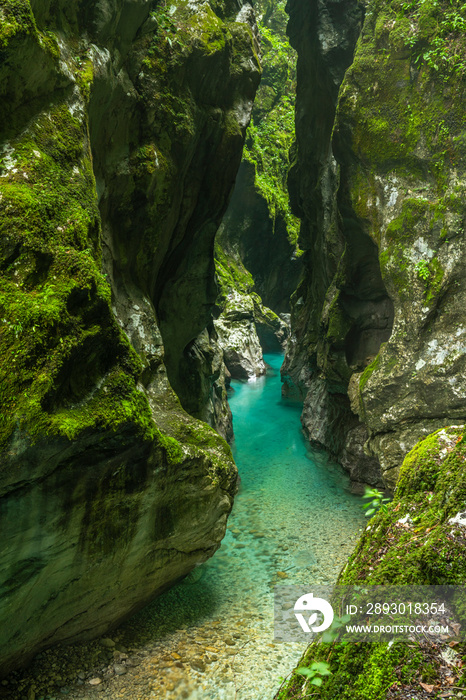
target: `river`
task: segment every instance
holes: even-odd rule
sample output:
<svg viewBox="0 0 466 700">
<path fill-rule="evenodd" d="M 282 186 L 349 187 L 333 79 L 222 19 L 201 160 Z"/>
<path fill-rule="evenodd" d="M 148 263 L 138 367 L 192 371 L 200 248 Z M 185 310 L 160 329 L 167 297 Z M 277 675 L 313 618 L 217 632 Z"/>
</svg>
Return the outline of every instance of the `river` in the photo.
<svg viewBox="0 0 466 700">
<path fill-rule="evenodd" d="M 280 367 L 283 357 L 275 353 L 264 358 L 270 367 L 267 375 L 246 383 L 233 381 L 230 403 L 233 412 L 235 439 L 232 448 L 241 478 L 240 487 L 221 548 L 212 559 L 199 567 L 180 584 L 157 599 L 104 640 L 88 645 L 49 650 L 36 661 L 29 677 L 62 678 L 55 691 L 42 692 L 39 683 L 34 700 L 66 697 L 90 700 L 94 697 L 131 700 L 271 700 L 283 677 L 295 666 L 303 650 L 302 645 L 273 643 L 273 585 L 327 583 L 335 581 L 364 524 L 360 497 L 351 494 L 347 475 L 322 452 L 310 450 L 300 430 L 300 406 L 281 398 Z M 91 679 L 102 681 L 91 686 Z"/>
</svg>

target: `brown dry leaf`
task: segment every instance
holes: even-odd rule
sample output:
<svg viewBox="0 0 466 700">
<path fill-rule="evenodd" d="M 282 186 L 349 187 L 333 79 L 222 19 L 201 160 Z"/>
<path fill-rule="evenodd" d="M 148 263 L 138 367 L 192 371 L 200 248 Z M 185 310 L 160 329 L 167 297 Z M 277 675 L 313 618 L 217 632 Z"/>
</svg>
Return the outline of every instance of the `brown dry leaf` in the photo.
<svg viewBox="0 0 466 700">
<path fill-rule="evenodd" d="M 449 641 L 449 646 L 453 648 L 454 647 L 458 645 L 460 643 L 457 641 L 451 641 L 450 643 Z"/>
<path fill-rule="evenodd" d="M 461 627 L 461 624 L 457 623 L 451 622 L 451 626 L 453 629 L 456 635 L 458 635 Z"/>
<path fill-rule="evenodd" d="M 434 689 L 434 685 L 430 685 L 420 682 L 421 687 L 427 692 L 430 693 L 432 693 Z"/>
</svg>

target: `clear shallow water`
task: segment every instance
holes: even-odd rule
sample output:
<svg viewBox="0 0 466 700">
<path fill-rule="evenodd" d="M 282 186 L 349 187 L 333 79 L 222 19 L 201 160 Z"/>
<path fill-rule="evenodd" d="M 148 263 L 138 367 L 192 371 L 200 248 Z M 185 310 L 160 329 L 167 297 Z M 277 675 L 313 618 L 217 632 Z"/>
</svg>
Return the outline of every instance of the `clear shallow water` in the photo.
<svg viewBox="0 0 466 700">
<path fill-rule="evenodd" d="M 301 433 L 300 416 L 301 406 L 281 399 L 280 367 L 282 355 L 264 355 L 271 369 L 267 376 L 248 383 L 232 382 L 234 390 L 230 399 L 234 420 L 235 440 L 232 448 L 239 470 L 241 482 L 222 546 L 212 559 L 196 569 L 182 583 L 161 596 L 121 627 L 111 637 L 129 658 L 116 656 L 126 667 L 125 675 L 114 675 L 111 665 L 108 672 L 97 666 L 92 673 L 105 679 L 106 687 L 101 686 L 100 698 L 131 700 L 272 700 L 282 677 L 291 672 L 304 650 L 301 644 L 273 643 L 273 589 L 276 584 L 296 584 L 331 583 L 335 581 L 365 524 L 360 498 L 349 493 L 349 480 L 341 468 L 329 461 L 324 452 L 310 451 Z M 92 700 L 95 690 L 85 684 L 67 689 L 67 698 Z M 64 656 L 48 664 L 64 668 Z"/>
<path fill-rule="evenodd" d="M 275 354 L 263 356 L 271 368 L 267 375 L 249 383 L 232 382 L 233 391 L 230 400 L 234 423 L 235 439 L 232 449 L 238 466 L 241 482 L 222 546 L 213 558 L 197 569 L 181 584 L 140 614 L 137 628 L 139 636 L 151 609 L 159 621 L 158 635 L 165 636 L 163 647 L 187 659 L 188 676 L 179 681 L 165 697 L 176 699 L 184 697 L 217 700 L 272 700 L 281 676 L 286 676 L 296 664 L 304 650 L 300 644 L 275 644 L 273 640 L 273 585 L 331 583 L 335 581 L 365 523 L 360 497 L 350 494 L 348 477 L 339 466 L 331 462 L 324 452 L 310 451 L 301 432 L 300 416 L 301 406 L 281 399 L 280 367 L 284 357 Z M 197 672 L 188 659 L 191 652 L 206 661 L 205 671 Z M 164 609 L 168 618 L 162 623 L 159 615 Z"/>
</svg>

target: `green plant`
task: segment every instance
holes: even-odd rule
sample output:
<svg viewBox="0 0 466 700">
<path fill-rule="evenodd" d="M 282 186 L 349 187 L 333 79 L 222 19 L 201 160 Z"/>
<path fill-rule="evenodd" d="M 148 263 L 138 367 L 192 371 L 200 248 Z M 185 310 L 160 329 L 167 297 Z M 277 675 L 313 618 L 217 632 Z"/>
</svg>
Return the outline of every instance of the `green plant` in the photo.
<svg viewBox="0 0 466 700">
<path fill-rule="evenodd" d="M 418 277 L 423 280 L 426 281 L 429 279 L 430 275 L 430 271 L 429 266 L 427 261 L 422 259 L 417 263 L 415 268 L 417 273 Z"/>
<path fill-rule="evenodd" d="M 443 74 L 443 79 L 447 80 L 453 73 L 462 78 L 466 73 L 466 63 L 464 56 L 466 21 L 466 5 L 463 0 L 417 0 L 408 2 L 394 3 L 393 8 L 397 11 L 397 20 L 409 18 L 403 37 L 405 44 L 411 48 L 413 61 L 419 68 L 424 64 L 437 73 Z"/>
<path fill-rule="evenodd" d="M 287 186 L 287 179 L 290 166 L 290 150 L 294 137 L 294 111 L 296 80 L 296 54 L 290 45 L 285 33 L 286 23 L 285 4 L 284 0 L 279 0 L 272 13 L 265 12 L 262 17 L 259 9 L 258 25 L 261 37 L 261 47 L 263 58 L 263 71 L 262 80 L 256 96 L 251 124 L 248 129 L 243 155 L 245 159 L 254 166 L 255 176 L 255 187 L 267 203 L 269 214 L 274 227 L 279 218 L 285 223 L 289 240 L 293 243 L 297 242 L 300 225 L 300 220 L 291 212 Z"/>
<path fill-rule="evenodd" d="M 296 674 L 306 677 L 311 685 L 321 686 L 323 682 L 323 677 L 331 675 L 330 667 L 327 662 L 313 662 L 310 667 L 300 667 L 296 670 Z"/>
<path fill-rule="evenodd" d="M 335 642 L 339 636 L 342 628 L 346 626 L 351 619 L 351 615 L 348 614 L 341 617 L 335 616 L 332 623 L 331 627 L 324 632 L 322 636 L 322 642 L 328 644 Z M 344 641 L 340 641 L 340 645 L 344 645 L 348 642 Z"/>
<path fill-rule="evenodd" d="M 387 512 L 387 503 L 391 500 L 382 496 L 384 496 L 383 492 L 379 491 L 378 489 L 374 489 L 366 487 L 364 496 L 361 498 L 366 499 L 370 499 L 368 503 L 364 504 L 362 507 L 366 512 L 365 514 L 368 518 L 379 510 L 383 512 Z"/>
</svg>

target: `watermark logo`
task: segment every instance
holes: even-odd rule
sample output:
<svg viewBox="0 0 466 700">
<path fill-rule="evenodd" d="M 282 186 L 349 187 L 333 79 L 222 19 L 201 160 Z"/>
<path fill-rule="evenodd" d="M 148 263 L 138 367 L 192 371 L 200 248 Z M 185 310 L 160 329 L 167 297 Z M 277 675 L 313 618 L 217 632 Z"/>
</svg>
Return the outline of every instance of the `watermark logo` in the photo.
<svg viewBox="0 0 466 700">
<path fill-rule="evenodd" d="M 286 642 L 308 641 L 311 635 L 323 633 L 323 641 L 367 642 L 380 641 L 431 639 L 440 644 L 453 640 L 458 642 L 466 639 L 466 586 L 426 586 L 340 585 L 329 586 L 315 583 L 306 590 L 305 586 L 285 585 L 275 587 L 274 624 L 274 640 Z"/>
<path fill-rule="evenodd" d="M 330 627 L 333 621 L 334 615 L 333 609 L 329 602 L 322 598 L 314 597 L 313 593 L 308 593 L 299 597 L 294 606 L 295 616 L 304 632 L 309 633 L 313 632 L 316 633 L 324 631 Z M 323 616 L 323 620 L 319 625 L 315 625 L 319 611 Z M 307 621 L 302 613 L 308 614 L 312 611 Z"/>
</svg>

